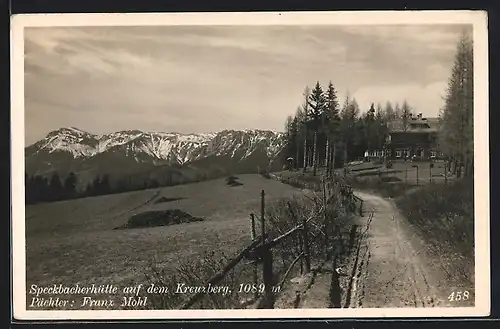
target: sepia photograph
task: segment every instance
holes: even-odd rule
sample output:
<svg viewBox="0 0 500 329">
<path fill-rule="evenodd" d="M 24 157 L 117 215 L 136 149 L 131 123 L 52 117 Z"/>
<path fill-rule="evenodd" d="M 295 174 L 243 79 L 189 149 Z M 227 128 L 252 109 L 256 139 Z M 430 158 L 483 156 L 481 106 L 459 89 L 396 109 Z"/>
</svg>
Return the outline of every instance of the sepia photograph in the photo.
<svg viewBox="0 0 500 329">
<path fill-rule="evenodd" d="M 17 15 L 12 20 L 12 205 L 14 292 L 14 316 L 23 319 L 218 318 L 320 317 L 324 318 L 482 316 L 490 314 L 487 21 L 485 12 L 444 11 L 440 12 L 352 12 Z"/>
</svg>

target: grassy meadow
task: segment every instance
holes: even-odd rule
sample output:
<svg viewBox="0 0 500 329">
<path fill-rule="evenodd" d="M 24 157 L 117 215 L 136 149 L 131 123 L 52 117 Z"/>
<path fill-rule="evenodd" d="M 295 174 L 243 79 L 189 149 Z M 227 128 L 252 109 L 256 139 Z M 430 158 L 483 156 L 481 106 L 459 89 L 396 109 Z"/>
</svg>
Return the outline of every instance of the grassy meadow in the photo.
<svg viewBox="0 0 500 329">
<path fill-rule="evenodd" d="M 26 207 L 26 279 L 28 289 L 31 284 L 42 286 L 57 284 L 70 285 L 113 284 L 120 287 L 143 283 L 145 270 L 153 258 L 156 265 L 165 269 L 177 267 L 180 262 L 189 261 L 208 251 L 220 252 L 230 256 L 250 242 L 250 212 L 259 213 L 260 205 L 260 192 L 263 188 L 266 193 L 266 205 L 282 198 L 292 197 L 302 192 L 288 185 L 256 175 L 238 175 L 240 186 L 228 186 L 225 178 L 197 183 L 110 195 L 35 205 Z M 166 226 L 128 229 L 115 229 L 126 224 L 129 218 L 141 212 L 168 209 L 179 209 L 195 217 L 202 217 L 203 221 Z M 177 200 L 159 203 L 154 202 L 162 197 Z M 27 301 L 28 307 L 32 296 L 28 295 Z"/>
</svg>

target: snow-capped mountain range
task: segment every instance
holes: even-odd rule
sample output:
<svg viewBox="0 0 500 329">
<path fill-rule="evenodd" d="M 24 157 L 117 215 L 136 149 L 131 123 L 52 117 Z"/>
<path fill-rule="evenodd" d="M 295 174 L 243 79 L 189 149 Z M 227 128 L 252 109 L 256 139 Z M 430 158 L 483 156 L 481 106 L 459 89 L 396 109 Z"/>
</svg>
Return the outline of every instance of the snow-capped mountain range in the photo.
<svg viewBox="0 0 500 329">
<path fill-rule="evenodd" d="M 227 130 L 218 133 L 190 134 L 152 132 L 144 132 L 137 130 L 122 131 L 103 135 L 96 135 L 71 127 L 50 132 L 45 138 L 28 147 L 36 149 L 30 155 L 34 155 L 39 152 L 45 152 L 52 153 L 58 151 L 68 152 L 75 158 L 85 158 L 92 157 L 101 153 L 117 150 L 123 150 L 127 156 L 133 157 L 137 161 L 141 161 L 138 155 L 145 154 L 156 160 L 164 160 L 179 164 L 183 164 L 213 155 L 217 156 L 228 155 L 234 157 L 237 151 L 244 149 L 244 154 L 241 159 L 246 158 L 261 146 L 265 147 L 269 158 L 273 159 L 281 150 L 283 146 L 283 133 L 258 130 L 245 130 L 241 131 Z"/>
<path fill-rule="evenodd" d="M 81 171 L 83 167 L 87 170 L 93 166 L 105 166 L 106 161 L 111 163 L 115 166 L 125 165 L 134 162 L 134 166 L 145 165 L 174 165 L 179 166 L 188 165 L 204 159 L 221 157 L 230 158 L 232 162 L 244 162 L 248 158 L 258 154 L 267 158 L 268 164 L 276 159 L 284 147 L 284 133 L 264 130 L 225 130 L 217 133 L 191 134 L 153 132 L 145 132 L 137 130 L 120 131 L 102 135 L 93 134 L 73 127 L 57 129 L 51 132 L 43 139 L 29 146 L 25 150 L 27 172 L 45 172 L 61 169 L 65 166 L 74 170 Z M 75 165 L 82 168 L 74 169 Z M 266 163 L 259 163 L 261 167 Z"/>
</svg>

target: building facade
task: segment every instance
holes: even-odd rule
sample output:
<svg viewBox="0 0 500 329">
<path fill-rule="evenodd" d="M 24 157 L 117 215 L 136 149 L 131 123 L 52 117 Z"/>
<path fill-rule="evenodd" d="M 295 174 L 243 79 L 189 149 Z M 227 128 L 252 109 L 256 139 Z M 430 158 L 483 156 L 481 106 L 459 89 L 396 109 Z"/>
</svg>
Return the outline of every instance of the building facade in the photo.
<svg viewBox="0 0 500 329">
<path fill-rule="evenodd" d="M 389 132 L 386 145 L 387 158 L 395 160 L 409 160 L 407 159 L 426 161 L 433 159 L 439 159 L 443 157 L 443 153 L 439 150 L 438 139 L 438 118 L 423 118 L 421 112 L 417 116 L 411 117 L 405 125 L 401 120 L 393 122 L 389 125 Z"/>
<path fill-rule="evenodd" d="M 419 114 L 411 118 L 405 123 L 401 120 L 396 120 L 388 124 L 388 136 L 383 150 L 375 150 L 365 153 L 365 157 L 374 158 L 386 158 L 392 160 L 402 160 L 425 161 L 442 159 L 444 154 L 439 150 L 438 139 L 438 118 L 424 118 Z"/>
</svg>

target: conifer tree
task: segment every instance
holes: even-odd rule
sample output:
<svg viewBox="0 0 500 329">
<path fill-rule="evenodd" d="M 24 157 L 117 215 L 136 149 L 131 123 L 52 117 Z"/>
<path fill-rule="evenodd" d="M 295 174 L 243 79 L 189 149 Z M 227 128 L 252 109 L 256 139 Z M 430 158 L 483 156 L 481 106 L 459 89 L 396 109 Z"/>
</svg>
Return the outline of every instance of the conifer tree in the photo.
<svg viewBox="0 0 500 329">
<path fill-rule="evenodd" d="M 463 33 L 457 45 L 454 64 L 449 78 L 444 107 L 440 110 L 440 120 L 439 141 L 442 151 L 451 159 L 454 166 L 453 170 L 458 177 L 461 177 L 462 171 L 466 177 L 473 175 L 473 157 L 474 151 L 473 136 L 473 42 L 469 33 Z"/>
<path fill-rule="evenodd" d="M 62 193 L 63 189 L 61 181 L 58 173 L 56 172 L 55 171 L 51 177 L 49 185 L 49 192 L 50 190 L 48 197 L 50 201 L 56 201 L 61 199 L 62 197 Z"/>
<path fill-rule="evenodd" d="M 318 132 L 321 128 L 322 123 L 324 119 L 324 112 L 326 108 L 326 98 L 323 90 L 318 80 L 314 88 L 313 88 L 309 97 L 309 107 L 310 105 L 309 120 L 310 126 L 313 131 L 313 174 L 315 177 L 318 163 L 317 145 L 318 139 Z"/>
<path fill-rule="evenodd" d="M 339 102 L 338 101 L 337 92 L 330 80 L 326 94 L 327 101 L 325 114 L 326 122 L 326 139 L 325 154 L 326 167 L 327 175 L 331 174 L 335 166 L 336 145 L 339 140 L 340 116 Z"/>
</svg>

